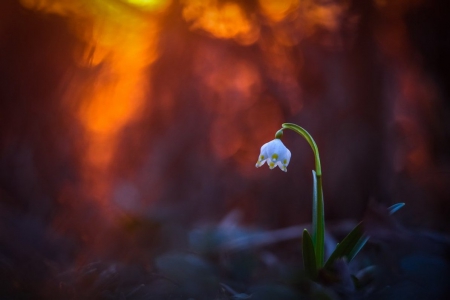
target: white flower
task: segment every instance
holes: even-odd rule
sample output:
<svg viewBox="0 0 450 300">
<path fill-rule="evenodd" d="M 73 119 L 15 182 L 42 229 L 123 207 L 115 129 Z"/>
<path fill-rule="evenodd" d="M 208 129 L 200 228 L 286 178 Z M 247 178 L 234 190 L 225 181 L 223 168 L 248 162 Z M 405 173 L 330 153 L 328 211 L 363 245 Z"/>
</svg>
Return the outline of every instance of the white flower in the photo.
<svg viewBox="0 0 450 300">
<path fill-rule="evenodd" d="M 272 170 L 274 168 L 278 165 L 283 172 L 287 172 L 287 167 L 289 163 L 291 157 L 291 153 L 284 145 L 281 140 L 277 138 L 265 144 L 261 147 L 261 151 L 257 162 L 255 167 L 261 167 L 267 160 L 267 163 Z"/>
</svg>

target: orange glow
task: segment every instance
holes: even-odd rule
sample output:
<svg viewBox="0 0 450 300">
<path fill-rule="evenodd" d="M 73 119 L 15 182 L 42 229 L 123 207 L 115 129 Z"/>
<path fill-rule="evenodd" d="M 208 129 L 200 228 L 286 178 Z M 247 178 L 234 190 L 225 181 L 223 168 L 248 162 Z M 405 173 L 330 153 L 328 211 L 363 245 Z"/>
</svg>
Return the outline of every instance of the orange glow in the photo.
<svg viewBox="0 0 450 300">
<path fill-rule="evenodd" d="M 192 22 L 191 29 L 202 29 L 218 38 L 233 38 L 244 44 L 249 44 L 253 43 L 258 39 L 259 35 L 258 29 L 256 27 L 246 15 L 240 6 L 234 3 L 225 3 L 221 5 L 215 0 L 186 0 L 184 3 L 183 16 L 188 22 Z"/>
<path fill-rule="evenodd" d="M 358 16 L 349 14 L 349 1 L 340 1 L 339 3 L 331 2 L 317 3 L 316 1 L 308 0 L 301 0 L 294 10 L 289 10 L 285 18 L 289 17 L 289 19 L 294 23 L 290 26 L 295 26 L 298 33 L 302 33 L 303 36 L 310 36 L 317 32 L 318 28 L 334 35 L 332 36 L 336 39 L 335 33 L 344 25 L 348 27 L 355 24 L 351 24 L 358 20 Z M 350 23 L 343 24 L 343 22 L 348 22 Z M 344 18 L 345 15 L 348 18 Z"/>
<path fill-rule="evenodd" d="M 126 2 L 137 7 L 145 10 L 154 12 L 155 11 L 161 11 L 167 8 L 170 3 L 170 1 L 162 0 L 125 0 L 125 2 Z"/>
<path fill-rule="evenodd" d="M 340 26 L 342 21 L 342 17 L 347 11 L 349 6 L 348 1 L 343 1 L 339 3 L 316 3 L 316 1 L 306 0 L 282 0 L 278 1 L 264 0 L 259 0 L 259 5 L 262 12 L 267 18 L 275 23 L 279 23 L 284 20 L 291 22 L 290 26 L 297 26 L 297 34 L 303 32 L 309 35 L 315 32 L 316 28 L 322 28 L 331 31 L 336 31 Z M 277 37 L 281 34 L 281 39 L 286 41 L 286 28 L 283 30 L 278 30 Z"/>
<path fill-rule="evenodd" d="M 133 118 L 138 110 L 142 105 L 147 88 L 146 83 L 147 67 L 157 56 L 153 43 L 156 32 L 155 26 L 147 22 L 143 24 L 132 24 L 125 27 L 119 24 L 114 24 L 109 28 L 102 28 L 94 39 L 95 44 L 90 47 L 96 50 L 86 63 L 96 65 L 103 62 L 102 71 L 97 81 L 93 85 L 87 98 L 83 101 L 84 105 L 80 111 L 80 118 L 89 130 L 97 134 L 116 134 L 129 120 Z"/>
<path fill-rule="evenodd" d="M 345 6 L 340 5 L 336 4 L 330 4 L 328 5 L 319 5 L 310 7 L 310 9 L 308 13 L 308 17 L 313 25 L 322 27 L 330 31 L 334 31 L 338 29 L 340 24 L 341 17 L 345 11 Z"/>
<path fill-rule="evenodd" d="M 259 0 L 259 4 L 264 15 L 265 15 L 270 19 L 274 21 L 280 21 L 290 14 L 293 10 L 297 8 L 299 4 L 299 0 L 280 0 L 276 1 L 270 0 Z"/>
<path fill-rule="evenodd" d="M 95 68 L 97 77 L 91 82 L 84 83 L 88 86 L 80 87 L 83 92 L 73 91 L 80 99 L 70 99 L 77 104 L 78 109 L 76 113 L 85 130 L 85 136 L 83 171 L 88 189 L 88 193 L 104 204 L 108 196 L 110 186 L 108 172 L 112 165 L 120 132 L 125 126 L 138 117 L 149 90 L 147 83 L 150 65 L 157 57 L 156 45 L 158 28 L 154 15 L 150 14 L 152 9 L 159 12 L 171 2 L 167 1 L 140 1 L 134 0 L 122 1 L 84 1 L 20 0 L 26 8 L 41 10 L 52 13 L 68 15 L 71 19 L 73 29 L 80 38 L 86 42 L 86 47 L 78 57 L 78 62 L 84 67 Z M 135 9 L 140 7 L 142 11 Z"/>
</svg>

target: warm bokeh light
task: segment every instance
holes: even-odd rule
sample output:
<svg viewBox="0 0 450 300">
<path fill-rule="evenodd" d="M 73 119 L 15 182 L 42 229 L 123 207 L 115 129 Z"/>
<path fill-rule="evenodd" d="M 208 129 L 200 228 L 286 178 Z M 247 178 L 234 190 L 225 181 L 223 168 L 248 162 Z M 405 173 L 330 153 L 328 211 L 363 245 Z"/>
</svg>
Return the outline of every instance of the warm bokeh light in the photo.
<svg viewBox="0 0 450 300">
<path fill-rule="evenodd" d="M 191 28 L 194 29 L 201 29 L 213 35 L 218 38 L 233 38 L 244 44 L 250 44 L 255 42 L 259 35 L 258 30 L 250 18 L 246 15 L 241 6 L 235 3 L 227 2 L 221 4 L 216 0 L 184 0 L 183 16 L 187 21 L 192 23 Z"/>
<path fill-rule="evenodd" d="M 345 4 L 341 4 L 331 3 L 332 4 L 320 5 L 313 5 L 309 7 L 308 6 L 307 17 L 313 26 L 319 26 L 330 31 L 335 31 L 339 28 L 342 21 L 342 17 L 344 13 L 347 8 Z"/>
<path fill-rule="evenodd" d="M 87 192 L 91 194 L 102 203 L 107 200 L 111 182 L 108 176 L 108 172 L 114 157 L 120 132 L 129 122 L 139 117 L 139 113 L 148 97 L 148 77 L 150 73 L 149 65 L 158 57 L 156 46 L 158 38 L 158 27 L 153 16 L 128 9 L 123 3 L 105 0 L 89 1 L 65 1 L 23 0 L 23 6 L 59 14 L 66 14 L 71 18 L 73 30 L 86 42 L 86 46 L 79 56 L 78 60 L 81 65 L 88 68 L 96 68 L 98 73 L 93 82 L 86 82 L 84 87 L 76 87 L 84 92 L 73 91 L 80 99 L 72 99 L 79 108 L 77 114 L 85 130 L 86 138 L 84 161 L 84 175 L 89 187 Z M 133 1 L 128 2 L 147 11 L 167 7 L 169 1 Z"/>
<path fill-rule="evenodd" d="M 450 229 L 450 99 L 448 47 L 450 20 L 440 6 L 445 0 L 77 0 L 0 0 L 0 205 L 0 299 L 230 299 L 235 298 L 308 299 L 320 296 L 347 299 L 363 297 L 374 299 L 407 293 L 422 299 L 446 299 L 450 264 L 447 233 Z M 283 123 L 294 123 L 306 129 L 314 138 L 320 151 L 328 244 L 331 248 L 344 238 L 355 223 L 363 221 L 365 234 L 371 238 L 353 262 L 343 260 L 324 272 L 336 279 L 331 286 L 322 275 L 314 281 L 303 277 L 304 262 L 299 240 L 311 221 L 314 157 L 308 142 L 290 130 L 284 130 L 283 142 L 292 154 L 287 172 L 254 167 L 262 145 L 272 140 Z M 398 202 L 406 203 L 405 208 L 391 216 L 387 207 Z M 421 297 L 440 286 L 444 294 Z"/>
<path fill-rule="evenodd" d="M 136 6 L 136 7 L 150 11 L 158 11 L 165 8 L 169 5 L 171 1 L 169 0 L 123 0 L 128 3 Z"/>
<path fill-rule="evenodd" d="M 269 0 L 259 0 L 259 4 L 261 8 L 263 13 L 270 19 L 274 21 L 280 21 L 291 13 L 297 8 L 299 4 L 299 0 L 281 0 L 277 1 Z"/>
</svg>

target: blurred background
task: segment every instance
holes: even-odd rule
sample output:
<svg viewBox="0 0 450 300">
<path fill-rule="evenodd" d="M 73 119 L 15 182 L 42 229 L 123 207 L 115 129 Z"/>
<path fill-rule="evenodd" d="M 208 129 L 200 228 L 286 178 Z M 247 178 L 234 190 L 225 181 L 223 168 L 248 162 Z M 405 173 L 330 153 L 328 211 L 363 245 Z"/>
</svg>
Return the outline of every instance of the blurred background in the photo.
<svg viewBox="0 0 450 300">
<path fill-rule="evenodd" d="M 181 231 L 207 224 L 216 224 L 231 213 L 238 215 L 239 224 L 248 228 L 278 229 L 310 222 L 311 211 L 313 155 L 307 143 L 293 132 L 285 131 L 283 141 L 293 154 L 287 173 L 255 167 L 261 145 L 271 140 L 283 122 L 296 123 L 308 130 L 317 142 L 322 160 L 326 218 L 329 223 L 361 219 L 370 200 L 387 206 L 400 201 L 407 204 L 398 217 L 407 228 L 429 230 L 445 233 L 450 229 L 450 63 L 449 4 L 443 0 L 399 0 L 395 1 L 315 0 L 1 0 L 0 7 L 0 222 L 2 273 L 21 277 L 33 263 L 40 272 L 26 274 L 36 279 L 75 263 L 83 264 L 100 258 L 132 259 L 160 249 L 170 235 L 172 245 L 183 244 Z M 161 230 L 161 224 L 164 239 L 147 233 Z M 135 228 L 146 228 L 144 239 Z"/>
</svg>

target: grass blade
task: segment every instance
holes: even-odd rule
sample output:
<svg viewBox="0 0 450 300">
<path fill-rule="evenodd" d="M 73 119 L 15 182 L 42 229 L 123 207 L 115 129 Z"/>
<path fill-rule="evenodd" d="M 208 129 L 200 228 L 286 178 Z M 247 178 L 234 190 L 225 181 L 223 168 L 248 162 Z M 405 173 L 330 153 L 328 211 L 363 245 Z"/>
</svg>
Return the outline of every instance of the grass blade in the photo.
<svg viewBox="0 0 450 300">
<path fill-rule="evenodd" d="M 309 278 L 313 280 L 317 277 L 317 270 L 315 254 L 314 247 L 312 239 L 310 235 L 306 229 L 305 228 L 303 232 L 302 247 L 303 258 L 304 268 L 306 273 Z"/>
<path fill-rule="evenodd" d="M 358 244 L 363 235 L 362 223 L 359 223 L 342 241 L 336 248 L 329 258 L 325 264 L 324 268 L 328 268 L 331 267 L 335 260 L 339 258 L 346 257 L 348 260 L 353 250 Z M 354 253 L 355 256 L 359 250 Z M 365 244 L 365 242 L 361 247 Z"/>
</svg>

